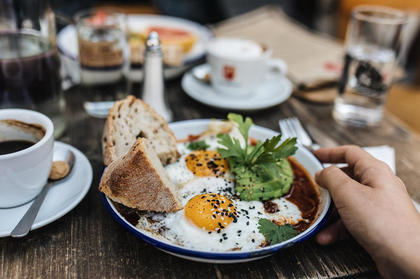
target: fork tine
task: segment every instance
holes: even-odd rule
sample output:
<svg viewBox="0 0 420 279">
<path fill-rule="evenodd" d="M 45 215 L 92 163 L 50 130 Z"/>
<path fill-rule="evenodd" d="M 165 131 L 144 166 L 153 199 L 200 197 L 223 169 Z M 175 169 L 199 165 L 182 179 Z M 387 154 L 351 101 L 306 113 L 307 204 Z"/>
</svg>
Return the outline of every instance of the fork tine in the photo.
<svg viewBox="0 0 420 279">
<path fill-rule="evenodd" d="M 291 132 L 287 124 L 287 118 L 285 119 L 283 119 L 279 121 L 279 125 L 282 133 L 283 138 L 286 138 L 291 137 Z"/>
<path fill-rule="evenodd" d="M 297 123 L 297 118 L 291 118 L 289 122 L 289 124 L 291 128 L 294 132 L 297 138 L 302 138 L 300 137 L 301 135 L 301 131 L 299 130 L 299 126 L 295 123 Z"/>
<path fill-rule="evenodd" d="M 282 135 L 284 135 L 288 132 L 285 131 L 284 123 L 284 119 L 280 119 L 282 120 L 279 120 L 279 124 L 280 130 Z"/>
<path fill-rule="evenodd" d="M 300 140 L 301 144 L 308 146 L 312 145 L 312 141 L 311 139 L 301 124 L 300 120 L 296 118 L 295 119 L 293 122 L 293 124 L 297 132 L 299 140 Z"/>
<path fill-rule="evenodd" d="M 293 123 L 296 118 L 292 117 L 294 118 L 289 118 L 287 121 L 287 125 L 288 125 L 290 130 L 292 131 L 291 135 L 293 136 L 291 137 L 295 137 L 299 138 L 299 133 L 296 128 L 296 127 Z"/>
</svg>

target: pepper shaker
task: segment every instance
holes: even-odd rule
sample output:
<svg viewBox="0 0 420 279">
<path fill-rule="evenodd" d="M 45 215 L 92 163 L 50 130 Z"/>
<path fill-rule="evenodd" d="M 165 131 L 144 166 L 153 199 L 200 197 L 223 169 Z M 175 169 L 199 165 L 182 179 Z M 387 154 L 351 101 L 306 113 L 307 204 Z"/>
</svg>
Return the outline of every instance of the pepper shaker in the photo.
<svg viewBox="0 0 420 279">
<path fill-rule="evenodd" d="M 158 34 L 157 32 L 151 32 L 146 41 L 146 47 L 144 57 L 144 75 L 143 84 L 142 99 L 154 109 L 169 123 L 172 119 L 172 113 L 165 101 L 164 91 L 163 60 L 163 56 Z"/>
</svg>

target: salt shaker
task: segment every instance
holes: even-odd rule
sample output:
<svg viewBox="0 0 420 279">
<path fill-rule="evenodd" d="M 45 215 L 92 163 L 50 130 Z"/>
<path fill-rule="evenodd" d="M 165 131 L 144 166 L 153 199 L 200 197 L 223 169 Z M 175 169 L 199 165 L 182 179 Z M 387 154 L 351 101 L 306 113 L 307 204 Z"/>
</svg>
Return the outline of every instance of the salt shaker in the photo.
<svg viewBox="0 0 420 279">
<path fill-rule="evenodd" d="M 165 102 L 164 91 L 163 62 L 163 56 L 160 44 L 159 37 L 157 32 L 151 32 L 148 37 L 146 41 L 146 48 L 144 58 L 144 73 L 142 97 L 143 101 L 147 103 L 154 109 L 169 123 L 172 119 L 172 113 Z"/>
</svg>

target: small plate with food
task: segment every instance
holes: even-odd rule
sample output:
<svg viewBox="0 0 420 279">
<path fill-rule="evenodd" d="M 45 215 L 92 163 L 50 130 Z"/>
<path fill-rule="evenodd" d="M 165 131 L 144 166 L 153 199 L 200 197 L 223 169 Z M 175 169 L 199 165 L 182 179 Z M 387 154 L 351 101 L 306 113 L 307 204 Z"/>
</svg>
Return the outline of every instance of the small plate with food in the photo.
<svg viewBox="0 0 420 279">
<path fill-rule="evenodd" d="M 104 130 L 103 144 L 105 169 L 101 179 L 100 188 L 104 204 L 113 217 L 125 228 L 143 240 L 170 254 L 195 261 L 219 263 L 230 263 L 254 260 L 271 255 L 280 250 L 313 236 L 325 223 L 331 203 L 330 194 L 313 182 L 313 175 L 323 167 L 310 151 L 296 144 L 296 138 L 282 139 L 278 132 L 253 124 L 251 119 L 230 113 L 227 120 L 211 120 L 207 119 L 182 121 L 168 124 L 146 104 L 130 95 L 126 100 L 117 102 L 110 111 Z"/>
<path fill-rule="evenodd" d="M 127 39 L 131 54 L 130 56 L 131 68 L 127 76 L 132 81 L 142 81 L 142 70 L 144 47 L 145 40 L 150 32 L 154 31 L 158 32 L 161 40 L 163 53 L 163 61 L 165 65 L 164 74 L 166 78 L 173 78 L 178 76 L 184 72 L 188 67 L 205 58 L 206 46 L 213 35 L 210 29 L 193 21 L 169 16 L 155 15 L 147 15 L 131 14 L 127 16 Z M 57 36 L 57 45 L 66 66 L 69 69 L 67 74 L 71 75 L 73 80 L 77 82 L 79 80 L 78 59 L 78 54 L 77 33 L 74 25 L 68 25 L 61 30 Z"/>
</svg>

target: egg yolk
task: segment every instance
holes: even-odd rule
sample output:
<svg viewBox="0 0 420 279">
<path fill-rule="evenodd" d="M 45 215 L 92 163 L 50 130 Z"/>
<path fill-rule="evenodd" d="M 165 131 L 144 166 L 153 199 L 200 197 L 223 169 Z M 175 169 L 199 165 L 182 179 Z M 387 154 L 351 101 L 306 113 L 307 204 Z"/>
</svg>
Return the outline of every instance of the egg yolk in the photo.
<svg viewBox="0 0 420 279">
<path fill-rule="evenodd" d="M 224 175 L 229 169 L 227 159 L 221 158 L 220 154 L 216 151 L 201 150 L 197 150 L 187 155 L 185 159 L 187 168 L 197 176 L 216 176 Z"/>
<path fill-rule="evenodd" d="M 219 194 L 207 193 L 209 194 L 203 194 L 197 195 L 190 199 L 186 205 L 184 211 L 186 218 L 192 222 L 198 227 L 204 230 L 211 231 L 219 231 L 223 229 L 233 222 L 237 222 L 237 215 L 236 210 L 231 200 L 224 196 Z"/>
</svg>

